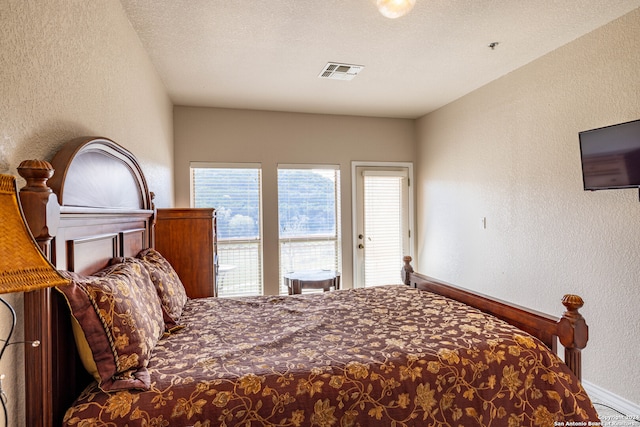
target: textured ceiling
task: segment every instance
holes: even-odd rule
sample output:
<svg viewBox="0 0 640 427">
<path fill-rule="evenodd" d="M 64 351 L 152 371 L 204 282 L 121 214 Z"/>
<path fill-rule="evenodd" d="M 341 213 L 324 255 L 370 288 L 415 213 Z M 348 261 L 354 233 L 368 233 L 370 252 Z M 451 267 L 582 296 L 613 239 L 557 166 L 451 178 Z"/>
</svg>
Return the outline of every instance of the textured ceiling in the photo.
<svg viewBox="0 0 640 427">
<path fill-rule="evenodd" d="M 452 101 L 613 20 L 640 6 L 640 0 L 419 0 L 408 15 L 392 21 L 377 13 L 374 0 L 121 0 L 127 15 L 164 82 L 174 104 L 181 105 L 389 117 L 417 118 Z M 364 70 L 352 81 L 319 79 L 318 75 L 326 64 L 333 61 L 365 66 Z M 493 50 L 487 46 L 496 40 L 500 44 Z"/>
</svg>

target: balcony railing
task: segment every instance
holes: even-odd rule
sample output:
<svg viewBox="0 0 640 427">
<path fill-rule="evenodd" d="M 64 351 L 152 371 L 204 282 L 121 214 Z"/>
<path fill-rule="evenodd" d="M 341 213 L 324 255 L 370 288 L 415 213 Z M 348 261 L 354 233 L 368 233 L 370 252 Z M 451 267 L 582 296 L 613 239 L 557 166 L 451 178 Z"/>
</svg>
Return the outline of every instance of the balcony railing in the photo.
<svg viewBox="0 0 640 427">
<path fill-rule="evenodd" d="M 316 270 L 321 269 L 341 271 L 341 252 L 340 241 L 334 235 L 330 236 L 323 236 L 313 235 L 311 236 L 299 236 L 280 240 L 280 293 L 287 293 L 287 289 L 283 277 L 285 273 L 304 270 Z"/>
<path fill-rule="evenodd" d="M 219 272 L 218 277 L 218 297 L 232 297 L 258 295 L 263 294 L 262 269 L 262 247 L 259 240 L 222 239 L 218 241 Z M 341 271 L 341 249 L 340 241 L 334 236 L 301 236 L 280 240 L 280 294 L 286 294 L 287 290 L 282 276 L 288 272 L 304 270 L 325 269 Z"/>
<path fill-rule="evenodd" d="M 262 272 L 262 255 L 261 250 L 262 246 L 259 240 L 224 239 L 218 241 L 218 297 L 234 297 L 241 296 L 260 295 L 263 293 Z"/>
</svg>

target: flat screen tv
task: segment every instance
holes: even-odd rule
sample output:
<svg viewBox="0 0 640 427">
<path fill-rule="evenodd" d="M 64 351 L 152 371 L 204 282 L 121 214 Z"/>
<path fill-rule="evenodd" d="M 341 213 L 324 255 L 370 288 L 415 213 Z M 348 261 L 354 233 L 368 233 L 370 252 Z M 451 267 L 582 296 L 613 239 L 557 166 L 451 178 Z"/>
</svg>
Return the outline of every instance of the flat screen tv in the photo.
<svg viewBox="0 0 640 427">
<path fill-rule="evenodd" d="M 628 188 L 640 188 L 640 120 L 633 121 L 595 129 L 579 132 L 584 190 L 594 190 Z"/>
</svg>

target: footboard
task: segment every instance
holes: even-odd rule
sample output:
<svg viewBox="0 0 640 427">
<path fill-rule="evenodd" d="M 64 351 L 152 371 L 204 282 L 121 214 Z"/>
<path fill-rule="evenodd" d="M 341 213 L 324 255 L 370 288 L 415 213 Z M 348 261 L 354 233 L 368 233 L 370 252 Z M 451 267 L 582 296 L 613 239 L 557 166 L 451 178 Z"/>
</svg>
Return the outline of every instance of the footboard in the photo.
<svg viewBox="0 0 640 427">
<path fill-rule="evenodd" d="M 501 319 L 538 338 L 556 354 L 558 338 L 565 349 L 565 363 L 577 377 L 581 380 L 581 350 L 586 347 L 588 339 L 588 327 L 584 319 L 578 310 L 584 304 L 582 299 L 576 295 L 565 295 L 561 301 L 566 310 L 560 318 L 500 300 L 446 283 L 414 271 L 410 263 L 412 259 L 408 255 L 404 260 L 404 266 L 402 270 L 402 277 L 405 284 L 420 289 L 426 290 L 461 302 Z"/>
</svg>

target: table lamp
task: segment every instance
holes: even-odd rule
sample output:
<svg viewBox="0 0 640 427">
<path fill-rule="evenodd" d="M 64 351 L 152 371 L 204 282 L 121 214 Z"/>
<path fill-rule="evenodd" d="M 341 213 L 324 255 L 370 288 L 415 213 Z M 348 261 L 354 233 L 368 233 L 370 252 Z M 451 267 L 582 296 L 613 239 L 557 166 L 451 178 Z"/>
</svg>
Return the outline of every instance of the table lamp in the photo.
<svg viewBox="0 0 640 427">
<path fill-rule="evenodd" d="M 68 280 L 62 277 L 40 250 L 26 223 L 18 197 L 16 178 L 10 175 L 0 174 L 0 294 L 32 291 L 44 288 L 68 284 Z M 10 341 L 16 325 L 16 314 L 12 306 L 0 296 L 0 303 L 9 310 L 12 320 L 6 339 L 0 338 L 0 361 L 8 345 L 19 343 Z M 7 398 L 2 388 L 1 380 L 5 375 L 0 375 L 0 398 L 4 420 L 4 426 L 8 426 L 8 418 L 6 404 Z M 30 345 L 35 346 L 39 345 L 39 341 L 33 341 Z"/>
</svg>

